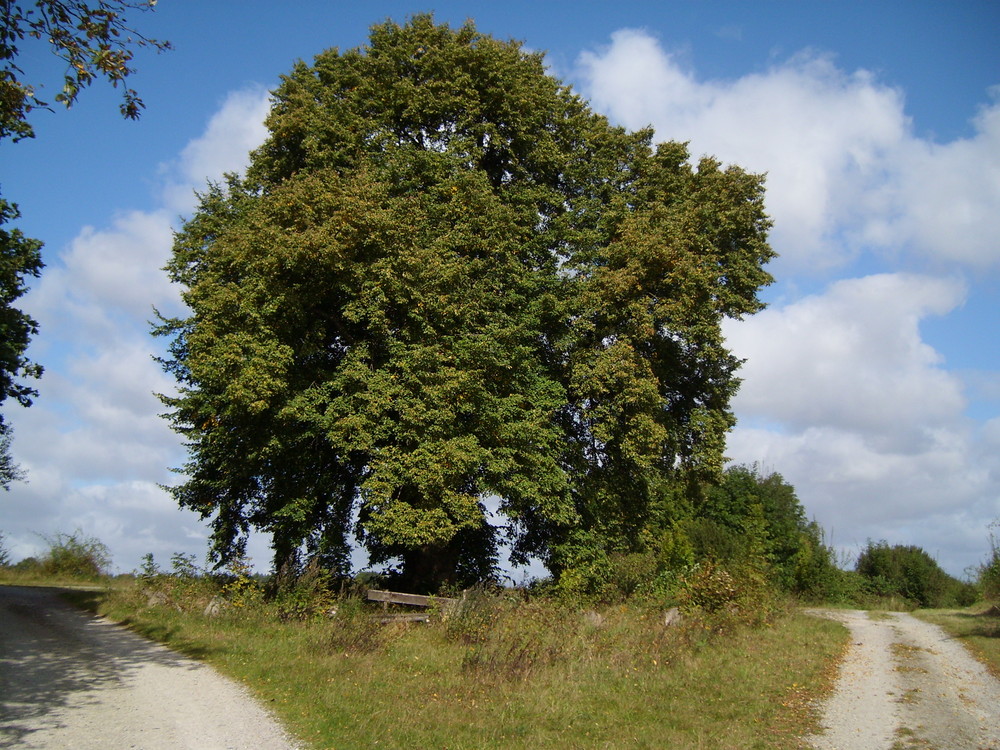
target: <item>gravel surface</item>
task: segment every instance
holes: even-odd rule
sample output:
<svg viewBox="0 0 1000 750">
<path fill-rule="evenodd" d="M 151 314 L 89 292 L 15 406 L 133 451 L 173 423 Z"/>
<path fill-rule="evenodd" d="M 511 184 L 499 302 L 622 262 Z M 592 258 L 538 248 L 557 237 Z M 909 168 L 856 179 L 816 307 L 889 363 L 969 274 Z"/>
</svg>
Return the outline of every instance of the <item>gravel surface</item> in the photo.
<svg viewBox="0 0 1000 750">
<path fill-rule="evenodd" d="M 220 675 L 207 666 L 181 656 L 105 620 L 81 612 L 63 603 L 52 589 L 0 586 L 0 747 L 90 750 L 137 748 L 144 750 L 290 750 L 296 746 L 275 721 L 242 687 Z"/>
<path fill-rule="evenodd" d="M 1000 683 L 954 639 L 940 628 L 903 613 L 890 613 L 873 619 L 864 611 L 814 610 L 810 613 L 840 621 L 851 630 L 852 641 L 839 675 L 834 694 L 825 707 L 823 722 L 825 733 L 808 739 L 816 750 L 870 750 L 918 748 L 936 748 L 940 750 L 1000 750 Z"/>
</svg>

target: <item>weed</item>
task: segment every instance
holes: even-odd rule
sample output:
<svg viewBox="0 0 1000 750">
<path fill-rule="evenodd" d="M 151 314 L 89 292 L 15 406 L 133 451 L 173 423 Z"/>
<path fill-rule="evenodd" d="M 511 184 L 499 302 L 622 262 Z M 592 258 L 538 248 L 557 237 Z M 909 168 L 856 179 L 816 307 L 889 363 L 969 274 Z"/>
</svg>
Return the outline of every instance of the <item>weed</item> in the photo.
<svg viewBox="0 0 1000 750">
<path fill-rule="evenodd" d="M 530 602 L 518 606 L 495 610 L 495 615 L 488 623 L 485 630 L 467 650 L 462 663 L 463 670 L 474 673 L 477 678 L 498 681 L 522 680 L 537 670 L 560 662 L 570 655 L 583 623 L 582 618 L 567 608 L 551 602 Z"/>
<path fill-rule="evenodd" d="M 330 625 L 326 633 L 326 649 L 331 653 L 347 655 L 371 654 L 383 650 L 397 635 L 401 634 L 402 628 L 396 627 L 386 627 L 366 608 L 363 600 L 352 596 L 341 599 L 336 605 L 335 612 L 330 619 Z"/>
</svg>

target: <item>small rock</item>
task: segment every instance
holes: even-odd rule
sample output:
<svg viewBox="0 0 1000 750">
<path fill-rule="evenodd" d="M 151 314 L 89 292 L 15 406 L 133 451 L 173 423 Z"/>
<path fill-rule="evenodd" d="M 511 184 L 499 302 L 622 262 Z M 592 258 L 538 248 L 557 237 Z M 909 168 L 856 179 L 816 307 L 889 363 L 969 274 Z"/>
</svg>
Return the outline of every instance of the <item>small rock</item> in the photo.
<svg viewBox="0 0 1000 750">
<path fill-rule="evenodd" d="M 164 606 L 169 604 L 169 597 L 161 591 L 155 591 L 150 593 L 147 600 L 147 607 L 160 606 Z"/>
<path fill-rule="evenodd" d="M 223 609 L 228 606 L 228 602 L 221 596 L 214 596 L 203 611 L 204 616 L 212 617 L 220 614 Z"/>
<path fill-rule="evenodd" d="M 604 619 L 601 614 L 592 610 L 588 611 L 584 612 L 583 617 L 586 624 L 592 627 L 597 628 L 602 627 Z"/>
<path fill-rule="evenodd" d="M 669 627 L 680 624 L 683 618 L 678 607 L 674 607 L 664 612 L 664 626 Z"/>
</svg>

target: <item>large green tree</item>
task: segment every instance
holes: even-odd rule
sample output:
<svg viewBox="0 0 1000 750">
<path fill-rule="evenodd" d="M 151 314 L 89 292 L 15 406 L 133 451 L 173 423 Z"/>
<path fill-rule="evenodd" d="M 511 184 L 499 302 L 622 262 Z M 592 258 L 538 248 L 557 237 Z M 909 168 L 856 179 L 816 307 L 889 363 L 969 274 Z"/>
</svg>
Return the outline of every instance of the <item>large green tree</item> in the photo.
<svg viewBox="0 0 1000 750">
<path fill-rule="evenodd" d="M 247 176 L 211 186 L 177 237 L 168 272 L 183 288 L 190 316 L 163 320 L 157 331 L 172 340 L 165 366 L 180 383 L 179 395 L 164 397 L 174 428 L 186 436 L 191 454 L 175 498 L 213 521 L 215 554 L 221 562 L 240 552 L 249 529 L 271 531 L 278 565 L 303 550 L 344 566 L 351 525 L 376 562 L 398 561 L 404 584 L 417 589 L 480 580 L 495 573 L 499 527 L 489 524 L 488 502 L 497 502 L 517 557 L 540 555 L 557 575 L 576 566 L 596 549 L 628 549 L 665 485 L 719 472 L 737 364 L 723 344 L 720 320 L 758 311 L 757 289 L 771 279 L 761 267 L 770 257 L 761 178 L 705 158 L 694 167 L 681 143 L 653 145 L 651 131 L 628 132 L 611 124 L 544 70 L 542 56 L 477 32 L 471 23 L 455 30 L 421 14 L 402 26 L 389 22 L 373 27 L 369 45 L 298 64 L 275 91 L 267 142 L 253 153 Z"/>
</svg>

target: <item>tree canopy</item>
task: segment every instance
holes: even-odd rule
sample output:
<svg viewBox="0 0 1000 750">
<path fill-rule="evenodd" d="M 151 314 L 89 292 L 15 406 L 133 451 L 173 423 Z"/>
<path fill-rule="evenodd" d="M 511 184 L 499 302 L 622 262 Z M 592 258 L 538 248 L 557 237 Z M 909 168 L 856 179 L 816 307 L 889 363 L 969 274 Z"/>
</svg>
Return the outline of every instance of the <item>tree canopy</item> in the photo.
<svg viewBox="0 0 1000 750">
<path fill-rule="evenodd" d="M 938 608 L 970 605 L 976 600 L 975 586 L 960 581 L 947 574 L 928 552 L 915 545 L 890 545 L 884 540 L 873 543 L 870 539 L 858 558 L 855 569 L 868 583 L 869 589 L 876 595 L 901 597 L 920 607 Z"/>
<path fill-rule="evenodd" d="M 693 165 L 684 143 L 652 143 L 652 131 L 614 127 L 544 69 L 542 56 L 478 32 L 471 23 L 455 30 L 421 14 L 404 25 L 376 24 L 365 48 L 327 51 L 294 67 L 274 93 L 267 141 L 253 153 L 247 174 L 207 188 L 196 211 L 177 235 L 168 273 L 182 287 L 190 316 L 161 320 L 156 332 L 171 339 L 164 367 L 178 379 L 179 394 L 164 397 L 173 427 L 187 439 L 190 455 L 174 497 L 212 521 L 214 554 L 221 562 L 241 553 L 249 529 L 271 532 L 279 566 L 304 551 L 343 568 L 353 532 L 377 562 L 394 563 L 412 589 L 482 580 L 495 574 L 499 541 L 511 542 L 515 561 L 538 555 L 557 576 L 578 569 L 598 550 L 634 550 L 656 503 L 669 493 L 719 474 L 739 361 L 725 348 L 720 323 L 761 309 L 757 291 L 770 281 L 762 177 L 705 157 Z"/>
</svg>

